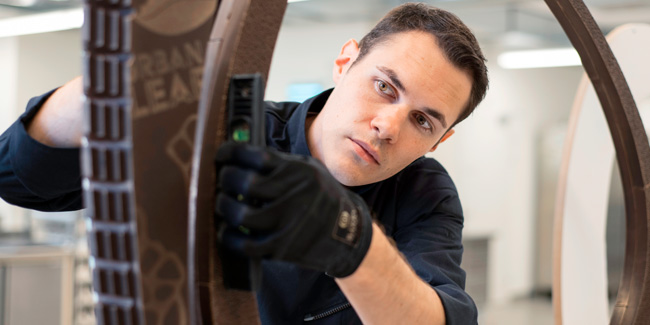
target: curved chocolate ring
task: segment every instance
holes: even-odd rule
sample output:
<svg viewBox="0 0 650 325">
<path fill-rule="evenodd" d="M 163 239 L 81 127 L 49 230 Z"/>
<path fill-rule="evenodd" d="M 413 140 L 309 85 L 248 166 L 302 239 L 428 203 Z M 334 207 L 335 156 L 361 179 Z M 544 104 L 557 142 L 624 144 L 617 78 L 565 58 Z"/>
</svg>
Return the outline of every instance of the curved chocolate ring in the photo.
<svg viewBox="0 0 650 325">
<path fill-rule="evenodd" d="M 648 235 L 648 222 L 650 218 L 650 154 L 650 146 L 634 100 L 620 68 L 602 33 L 582 0 L 545 0 L 581 57 L 584 67 L 596 91 L 607 120 L 616 151 L 625 195 L 626 221 L 626 239 L 625 258 L 623 274 L 610 324 L 645 324 L 650 317 L 650 288 L 648 261 L 648 247 L 650 243 Z M 553 283 L 555 320 L 557 325 L 562 323 L 561 308 L 561 286 L 559 256 L 561 249 L 561 229 L 556 219 L 554 239 L 554 278 Z"/>
<path fill-rule="evenodd" d="M 251 292 L 224 289 L 221 276 L 222 272 L 221 261 L 217 256 L 215 248 L 215 226 L 213 220 L 216 177 L 215 172 L 214 159 L 217 149 L 226 139 L 226 99 L 231 76 L 237 74 L 247 74 L 260 73 L 266 78 L 269 70 L 273 51 L 284 13 L 287 4 L 287 0 L 223 0 L 216 19 L 208 47 L 207 57 L 212 59 L 207 63 L 203 80 L 198 114 L 196 134 L 194 144 L 190 190 L 188 252 L 189 302 L 196 312 L 190 314 L 191 324 L 205 323 L 246 324 L 259 322 L 256 300 Z M 195 314 L 201 316 L 202 322 L 195 318 Z"/>
</svg>

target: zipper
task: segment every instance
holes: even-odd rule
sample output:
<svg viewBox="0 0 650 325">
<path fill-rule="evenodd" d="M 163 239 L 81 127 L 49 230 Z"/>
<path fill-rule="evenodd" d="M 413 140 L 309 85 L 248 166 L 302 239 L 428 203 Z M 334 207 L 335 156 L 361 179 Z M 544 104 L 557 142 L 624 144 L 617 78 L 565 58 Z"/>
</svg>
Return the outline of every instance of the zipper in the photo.
<svg viewBox="0 0 650 325">
<path fill-rule="evenodd" d="M 334 314 L 351 307 L 351 305 L 349 302 L 342 305 L 340 305 L 324 312 L 319 313 L 314 315 L 309 314 L 305 315 L 304 320 L 305 322 L 310 321 L 312 321 L 324 318 Z"/>
</svg>

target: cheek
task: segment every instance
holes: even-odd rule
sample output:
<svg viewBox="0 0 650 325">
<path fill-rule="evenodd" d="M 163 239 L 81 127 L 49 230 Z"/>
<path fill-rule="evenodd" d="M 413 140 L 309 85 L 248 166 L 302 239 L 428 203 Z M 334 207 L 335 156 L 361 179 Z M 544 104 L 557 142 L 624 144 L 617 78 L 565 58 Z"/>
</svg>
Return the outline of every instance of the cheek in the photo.
<svg viewBox="0 0 650 325">
<path fill-rule="evenodd" d="M 435 145 L 434 137 L 429 134 L 423 132 L 418 129 L 414 126 L 407 124 L 412 122 L 410 120 L 404 127 L 404 138 L 408 139 L 404 145 L 404 151 L 407 156 L 409 151 L 413 155 L 419 156 L 425 153 Z"/>
<path fill-rule="evenodd" d="M 402 143 L 403 146 L 399 148 L 395 155 L 401 168 L 405 167 L 412 162 L 418 158 L 428 153 L 433 146 L 435 145 L 435 141 L 423 138 L 421 134 L 414 134 L 415 131 L 410 131 L 410 136 L 407 138 L 408 140 Z"/>
</svg>

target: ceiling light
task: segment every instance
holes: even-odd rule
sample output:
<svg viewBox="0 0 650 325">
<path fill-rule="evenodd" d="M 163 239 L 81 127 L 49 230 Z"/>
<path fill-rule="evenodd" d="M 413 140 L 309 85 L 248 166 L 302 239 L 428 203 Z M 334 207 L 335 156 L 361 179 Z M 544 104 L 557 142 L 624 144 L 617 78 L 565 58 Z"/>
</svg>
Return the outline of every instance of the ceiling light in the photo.
<svg viewBox="0 0 650 325">
<path fill-rule="evenodd" d="M 0 19 L 0 38 L 50 32 L 80 28 L 83 23 L 83 9 L 79 8 L 75 9 L 61 10 L 51 12 Z M 288 0 L 288 2 L 299 2 L 308 0 Z"/>
<path fill-rule="evenodd" d="M 59 31 L 80 28 L 83 23 L 83 10 L 80 8 L 76 9 L 60 10 L 59 11 L 37 14 L 8 18 L 0 20 L 0 37 L 7 37 Z"/>
<path fill-rule="evenodd" d="M 522 51 L 517 51 L 505 52 L 499 55 L 497 59 L 499 66 L 505 69 L 519 69 L 534 68 L 553 67 L 574 66 L 578 66 L 582 65 L 581 60 L 577 52 L 572 48 L 561 48 L 557 49 L 530 50 Z"/>
</svg>

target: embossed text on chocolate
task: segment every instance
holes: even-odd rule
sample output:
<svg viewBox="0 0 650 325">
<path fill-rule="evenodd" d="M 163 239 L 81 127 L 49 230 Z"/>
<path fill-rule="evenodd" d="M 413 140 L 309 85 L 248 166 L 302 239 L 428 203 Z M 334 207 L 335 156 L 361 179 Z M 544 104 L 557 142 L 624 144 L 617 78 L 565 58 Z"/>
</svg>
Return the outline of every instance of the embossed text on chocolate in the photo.
<svg viewBox="0 0 650 325">
<path fill-rule="evenodd" d="M 181 107 L 182 104 L 188 104 L 197 102 L 200 94 L 204 60 L 204 47 L 200 40 L 183 43 L 167 49 L 158 49 L 148 52 L 136 54 L 134 63 L 132 67 L 132 93 L 137 95 L 133 97 L 133 118 L 137 119 L 160 113 Z"/>
</svg>

